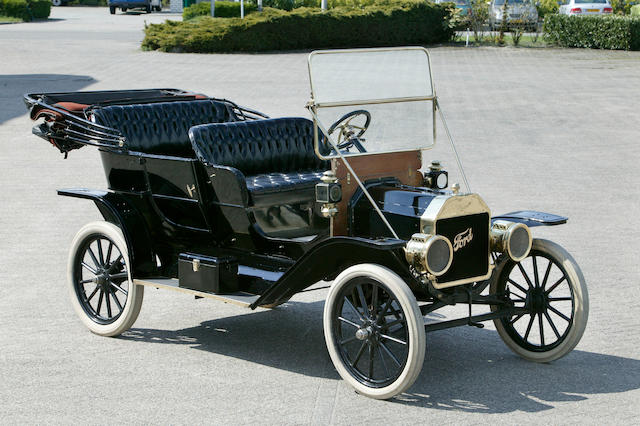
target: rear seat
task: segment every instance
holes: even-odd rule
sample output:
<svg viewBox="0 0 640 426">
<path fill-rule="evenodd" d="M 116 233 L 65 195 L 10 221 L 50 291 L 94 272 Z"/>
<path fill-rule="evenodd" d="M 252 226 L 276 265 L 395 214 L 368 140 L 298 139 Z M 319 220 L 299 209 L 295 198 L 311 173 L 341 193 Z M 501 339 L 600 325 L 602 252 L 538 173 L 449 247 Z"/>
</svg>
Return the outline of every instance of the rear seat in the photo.
<svg viewBox="0 0 640 426">
<path fill-rule="evenodd" d="M 227 103 L 207 99 L 201 100 L 182 101 L 97 107 L 89 112 L 90 118 L 97 124 L 117 129 L 126 137 L 126 145 L 129 150 L 146 153 L 191 158 L 195 158 L 188 134 L 189 128 L 198 124 L 236 121 L 237 118 Z"/>
<path fill-rule="evenodd" d="M 323 172 L 330 168 L 329 162 L 321 160 L 315 155 L 313 144 L 313 122 L 303 118 L 279 118 L 242 122 L 200 125 L 190 128 L 189 133 L 192 146 L 198 159 L 206 165 L 216 165 L 233 167 L 243 173 L 252 206 L 266 206 L 315 200 L 315 184 L 319 182 Z"/>
</svg>

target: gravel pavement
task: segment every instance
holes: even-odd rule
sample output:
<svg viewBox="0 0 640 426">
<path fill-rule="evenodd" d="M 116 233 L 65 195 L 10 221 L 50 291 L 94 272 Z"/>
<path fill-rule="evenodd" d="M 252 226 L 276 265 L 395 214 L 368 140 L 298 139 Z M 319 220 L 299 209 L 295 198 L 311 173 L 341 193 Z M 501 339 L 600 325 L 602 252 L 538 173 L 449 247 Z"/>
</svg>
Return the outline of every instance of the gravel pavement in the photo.
<svg viewBox="0 0 640 426">
<path fill-rule="evenodd" d="M 338 376 L 325 349 L 321 318 L 326 290 L 300 294 L 276 310 L 253 310 L 148 288 L 140 316 L 132 329 L 119 338 L 100 338 L 87 331 L 73 313 L 65 285 L 68 248 L 74 234 L 84 223 L 101 218 L 92 203 L 56 196 L 57 187 L 107 187 L 96 149 L 74 150 L 66 160 L 32 132 L 21 97 L 24 92 L 177 87 L 227 98 L 275 116 L 302 115 L 309 92 L 305 53 L 219 55 L 171 54 L 139 51 L 144 23 L 180 18 L 169 13 L 109 15 L 108 9 L 59 7 L 46 22 L 0 25 L 0 405 L 0 423 L 108 424 L 113 423 L 191 424 L 216 423 L 354 424 L 417 423 L 466 424 L 638 424 L 640 390 L 640 270 L 638 266 L 640 193 L 638 101 L 640 97 L 640 52 L 614 52 L 593 50 L 435 47 L 430 50 L 436 87 L 472 186 L 497 214 L 518 209 L 536 209 L 570 216 L 567 226 L 534 230 L 534 235 L 553 239 L 567 248 L 582 266 L 589 287 L 591 303 L 589 323 L 580 345 L 567 357 L 547 365 L 529 363 L 512 354 L 489 323 L 484 330 L 465 327 L 430 333 L 424 368 L 413 388 L 391 401 L 375 401 L 355 394 Z M 457 175 L 447 147 L 443 142 L 426 158 L 440 158 Z"/>
</svg>

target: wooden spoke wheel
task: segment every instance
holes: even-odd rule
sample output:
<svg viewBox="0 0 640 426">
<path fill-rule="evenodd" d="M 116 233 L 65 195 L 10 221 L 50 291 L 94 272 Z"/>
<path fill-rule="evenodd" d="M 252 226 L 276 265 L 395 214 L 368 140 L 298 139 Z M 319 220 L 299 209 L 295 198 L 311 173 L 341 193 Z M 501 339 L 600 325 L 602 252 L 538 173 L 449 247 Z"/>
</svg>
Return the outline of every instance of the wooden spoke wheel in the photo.
<svg viewBox="0 0 640 426">
<path fill-rule="evenodd" d="M 340 375 L 361 394 L 378 399 L 387 399 L 403 391 L 413 384 L 421 370 L 424 358 L 426 341 L 423 318 L 413 294 L 401 278 L 391 271 L 378 265 L 363 264 L 348 268 L 336 278 L 329 292 L 325 306 L 324 317 L 325 338 L 331 358 Z"/>
<path fill-rule="evenodd" d="M 551 241 L 534 239 L 531 251 L 528 257 L 517 263 L 507 259 L 499 262 L 491 286 L 491 294 L 506 294 L 520 312 L 510 317 L 493 320 L 498 332 L 509 348 L 525 359 L 538 362 L 550 362 L 567 354 L 577 345 L 585 329 L 588 317 L 588 294 L 586 284 L 580 268 L 566 250 Z M 497 306 L 492 306 L 492 310 L 496 310 Z"/>
<path fill-rule="evenodd" d="M 119 228 L 108 222 L 93 222 L 83 227 L 77 234 L 73 241 L 68 264 L 68 282 L 70 294 L 75 310 L 85 325 L 94 333 L 106 336 L 115 336 L 127 330 L 137 318 L 143 298 L 143 287 L 132 284 L 129 268 L 129 258 L 126 244 Z"/>
</svg>

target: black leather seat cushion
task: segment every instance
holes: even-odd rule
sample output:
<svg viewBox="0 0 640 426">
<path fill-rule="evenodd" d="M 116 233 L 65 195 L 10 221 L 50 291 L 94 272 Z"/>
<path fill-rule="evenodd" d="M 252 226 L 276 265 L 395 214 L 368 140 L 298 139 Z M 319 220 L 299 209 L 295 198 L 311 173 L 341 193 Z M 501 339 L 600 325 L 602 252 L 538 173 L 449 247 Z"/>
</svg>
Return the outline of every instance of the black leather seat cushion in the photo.
<svg viewBox="0 0 640 426">
<path fill-rule="evenodd" d="M 210 100 L 194 100 L 143 104 L 117 105 L 99 107 L 91 111 L 92 119 L 98 124 L 120 130 L 127 140 L 126 144 L 129 150 L 147 153 L 194 158 L 194 154 L 188 135 L 189 128 L 198 124 L 235 121 L 236 117 L 228 105 L 223 102 Z"/>
<path fill-rule="evenodd" d="M 242 172 L 246 179 L 246 184 L 254 205 L 263 205 L 314 199 L 314 188 L 325 170 L 330 167 L 328 162 L 318 159 L 313 149 L 313 122 L 303 118 L 279 118 L 254 121 L 201 125 L 190 128 L 189 134 L 195 154 L 204 164 L 230 166 Z"/>
</svg>

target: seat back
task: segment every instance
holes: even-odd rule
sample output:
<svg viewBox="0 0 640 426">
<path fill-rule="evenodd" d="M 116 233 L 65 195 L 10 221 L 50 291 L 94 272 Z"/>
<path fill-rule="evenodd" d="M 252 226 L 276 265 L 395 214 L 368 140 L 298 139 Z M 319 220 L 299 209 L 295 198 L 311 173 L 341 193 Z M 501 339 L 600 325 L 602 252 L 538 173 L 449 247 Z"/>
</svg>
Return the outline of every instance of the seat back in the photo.
<svg viewBox="0 0 640 426">
<path fill-rule="evenodd" d="M 252 121 L 200 125 L 190 128 L 189 133 L 192 146 L 198 159 L 206 164 L 230 166 L 239 170 L 246 176 L 276 172 L 283 173 L 313 170 L 327 170 L 329 163 L 318 158 L 314 151 L 313 124 L 310 120 L 303 118 L 278 118 Z"/>
<path fill-rule="evenodd" d="M 235 121 L 237 118 L 228 104 L 220 101 L 208 100 L 192 100 L 188 101 L 162 102 L 158 103 L 104 106 L 94 109 L 89 113 L 93 121 L 98 124 L 119 130 L 126 138 L 126 145 L 130 151 L 193 158 L 194 154 L 188 135 L 189 128 L 197 124 Z"/>
</svg>

